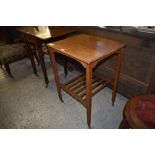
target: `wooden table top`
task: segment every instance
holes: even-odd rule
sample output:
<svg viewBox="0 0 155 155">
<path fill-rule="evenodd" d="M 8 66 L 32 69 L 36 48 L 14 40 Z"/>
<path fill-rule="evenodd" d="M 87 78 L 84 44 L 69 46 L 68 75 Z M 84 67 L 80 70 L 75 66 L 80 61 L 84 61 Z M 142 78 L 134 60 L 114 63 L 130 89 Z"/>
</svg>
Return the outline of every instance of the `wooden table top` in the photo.
<svg viewBox="0 0 155 155">
<path fill-rule="evenodd" d="M 25 26 L 17 29 L 17 31 L 18 31 L 28 35 L 36 37 L 42 40 L 45 40 L 58 37 L 71 33 L 76 32 L 77 30 L 73 28 L 61 26 L 49 26 L 51 27 L 45 26 L 29 26 L 25 27 Z"/>
<path fill-rule="evenodd" d="M 82 61 L 84 63 L 89 64 L 98 60 L 109 56 L 113 54 L 117 51 L 125 46 L 124 44 L 119 42 L 107 39 L 100 37 L 90 35 L 86 34 L 80 34 L 69 37 L 65 39 L 48 44 L 48 46 L 52 48 L 57 51 L 57 52 L 72 58 L 76 60 Z"/>
</svg>

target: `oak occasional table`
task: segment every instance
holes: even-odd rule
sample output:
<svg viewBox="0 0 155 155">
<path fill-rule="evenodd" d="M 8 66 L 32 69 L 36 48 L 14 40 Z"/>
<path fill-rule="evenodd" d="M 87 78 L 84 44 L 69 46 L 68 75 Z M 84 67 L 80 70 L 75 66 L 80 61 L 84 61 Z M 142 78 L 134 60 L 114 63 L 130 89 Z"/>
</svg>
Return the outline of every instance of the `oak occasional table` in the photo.
<svg viewBox="0 0 155 155">
<path fill-rule="evenodd" d="M 17 29 L 17 31 L 18 31 L 22 34 L 23 38 L 31 51 L 30 45 L 31 43 L 35 45 L 36 49 L 36 50 L 38 53 L 39 58 L 43 74 L 46 86 L 47 87 L 49 82 L 47 74 L 46 67 L 44 60 L 44 54 L 48 54 L 48 51 L 47 53 L 42 50 L 42 45 L 44 44 L 46 45 L 48 43 L 53 42 L 57 40 L 63 39 L 69 35 L 78 31 L 74 29 L 69 27 L 65 27 L 57 26 L 59 27 L 54 26 L 50 26 L 50 29 L 48 26 L 44 27 L 40 26 L 41 27 L 34 27 L 30 26 L 32 27 L 22 27 Z"/>
<path fill-rule="evenodd" d="M 79 34 L 74 36 L 67 38 L 63 40 L 48 44 L 49 52 L 52 66 L 56 84 L 59 98 L 63 102 L 61 93 L 61 89 L 63 90 L 73 97 L 78 101 L 86 108 L 87 112 L 87 123 L 90 128 L 91 120 L 91 114 L 92 96 L 94 95 L 101 90 L 110 83 L 113 86 L 112 99 L 113 106 L 115 101 L 117 85 L 118 85 L 120 71 L 122 59 L 122 49 L 126 46 L 122 43 L 95 36 L 90 35 L 86 34 Z M 86 73 L 81 75 L 70 81 L 64 84 L 60 84 L 58 73 L 57 66 L 55 58 L 55 53 L 59 53 L 66 56 L 71 58 L 77 61 L 85 68 L 86 72 Z M 113 55 L 117 55 L 117 60 L 115 72 L 115 76 L 114 80 L 110 80 L 95 74 L 93 76 L 93 70 L 98 63 L 103 60 Z"/>
</svg>

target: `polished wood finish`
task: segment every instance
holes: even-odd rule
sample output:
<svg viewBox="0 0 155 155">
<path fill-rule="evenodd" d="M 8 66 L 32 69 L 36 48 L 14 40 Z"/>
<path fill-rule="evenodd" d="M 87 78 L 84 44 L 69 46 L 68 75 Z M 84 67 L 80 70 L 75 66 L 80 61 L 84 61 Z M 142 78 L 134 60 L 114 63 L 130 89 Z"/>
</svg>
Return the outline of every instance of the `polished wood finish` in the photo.
<svg viewBox="0 0 155 155">
<path fill-rule="evenodd" d="M 37 38 L 41 40 L 51 40 L 57 37 L 60 37 L 67 34 L 73 33 L 78 30 L 76 30 L 73 28 L 61 26 L 27 26 L 29 27 L 24 27 L 18 28 L 18 31 L 23 32 L 21 33 L 27 34 L 32 37 L 35 36 L 35 38 Z"/>
<path fill-rule="evenodd" d="M 62 39 L 63 39 L 69 35 L 75 32 L 76 32 L 76 30 L 72 28 L 66 27 L 48 27 L 39 26 L 41 27 L 36 26 L 38 27 L 22 27 L 17 30 L 23 34 L 24 41 L 25 40 L 35 45 L 35 46 L 37 50 L 41 66 L 45 82 L 47 88 L 49 82 L 47 74 L 46 67 L 44 60 L 44 54 L 48 54 L 49 53 L 45 53 L 42 48 L 42 45 L 45 44 L 45 47 L 47 43 Z M 65 76 L 67 73 L 67 69 L 65 68 L 64 70 L 65 72 Z M 67 67 L 65 63 L 64 67 L 65 67 Z"/>
<path fill-rule="evenodd" d="M 136 113 L 136 109 L 138 104 L 139 104 L 140 101 L 149 101 L 155 103 L 155 96 L 151 96 L 147 95 L 149 96 L 137 96 L 128 101 L 124 108 L 123 115 L 123 119 L 120 124 L 119 127 L 121 129 L 127 129 L 131 128 L 136 129 L 145 129 L 149 128 L 143 121 L 139 119 Z"/>
<path fill-rule="evenodd" d="M 112 98 L 112 102 L 114 106 L 114 104 L 116 95 L 116 92 L 118 85 L 119 78 L 121 66 L 122 60 L 122 56 L 120 52 L 117 57 L 117 62 L 115 70 L 115 78 L 113 86 Z"/>
<path fill-rule="evenodd" d="M 98 27 L 92 27 L 82 26 L 80 27 L 76 27 L 80 32 L 101 37 L 103 37 L 117 41 L 126 43 L 126 48 L 124 49 L 122 66 L 118 88 L 118 92 L 125 96 L 129 98 L 139 95 L 151 94 L 155 94 L 155 40 L 148 38 L 144 36 L 140 36 L 136 33 L 129 34 L 124 32 L 120 32 L 116 30 L 110 30 Z M 115 57 L 108 59 L 97 66 L 96 70 L 99 74 L 103 74 L 111 79 L 113 78 L 113 73 L 115 69 Z M 146 35 L 154 35 L 149 33 Z M 74 63 L 72 63 L 73 65 L 74 67 Z"/>
<path fill-rule="evenodd" d="M 91 116 L 92 96 L 94 95 L 102 89 L 109 84 L 112 84 L 113 88 L 112 102 L 114 103 L 115 99 L 119 76 L 121 64 L 122 59 L 121 58 L 122 49 L 123 49 L 125 45 L 123 43 L 117 42 L 103 38 L 84 34 L 80 34 L 73 36 L 63 40 L 48 44 L 49 52 L 51 60 L 53 71 L 55 76 L 55 80 L 58 91 L 58 94 L 61 101 L 62 99 L 61 92 L 61 88 L 73 97 L 78 101 L 86 108 L 87 112 L 87 123 L 90 128 L 91 120 Z M 59 80 L 57 67 L 55 59 L 55 53 L 59 53 L 63 55 L 73 59 L 79 62 L 85 69 L 85 74 L 78 77 L 64 84 L 61 84 Z M 112 55 L 117 55 L 118 57 L 117 61 L 115 77 L 114 80 L 106 80 L 106 78 L 102 78 L 97 76 L 98 75 L 93 74 L 93 70 L 99 62 Z"/>
<path fill-rule="evenodd" d="M 108 57 L 112 55 L 118 51 L 123 47 L 124 47 L 124 44 L 111 40 L 109 40 L 99 37 L 83 34 L 79 34 L 57 42 L 49 44 L 49 46 L 54 48 L 59 53 L 65 55 L 78 61 L 85 64 L 89 64 L 93 63 L 98 62 L 104 58 Z M 75 44 L 79 43 L 78 44 L 78 45 Z"/>
<path fill-rule="evenodd" d="M 58 74 L 58 69 L 57 68 L 55 56 L 53 52 L 51 52 L 50 55 L 51 62 L 53 69 L 54 76 L 55 80 L 58 93 L 59 97 L 59 99 L 63 102 L 62 96 L 61 93 L 61 86 Z"/>
</svg>

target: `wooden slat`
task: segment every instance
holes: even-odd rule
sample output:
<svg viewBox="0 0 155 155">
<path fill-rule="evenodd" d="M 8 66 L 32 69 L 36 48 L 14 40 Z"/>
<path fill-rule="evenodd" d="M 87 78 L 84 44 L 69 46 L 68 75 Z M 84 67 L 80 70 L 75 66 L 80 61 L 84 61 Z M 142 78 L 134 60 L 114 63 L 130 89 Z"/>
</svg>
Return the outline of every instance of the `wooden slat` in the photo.
<svg viewBox="0 0 155 155">
<path fill-rule="evenodd" d="M 73 81 L 66 86 L 69 88 L 71 88 L 72 87 L 79 82 L 84 79 L 85 79 L 85 76 L 82 76 L 82 77 L 75 79 L 77 80 L 73 79 L 75 80 Z"/>
<path fill-rule="evenodd" d="M 81 75 L 73 79 L 61 86 L 63 90 L 67 92 L 67 93 L 73 97 L 78 101 L 85 107 L 86 107 L 86 101 L 85 103 L 86 95 L 86 84 L 85 84 L 86 82 L 85 75 Z M 92 96 L 93 96 L 98 92 L 103 89 L 106 85 L 110 84 L 111 81 L 106 79 L 103 77 L 97 76 L 95 75 L 92 80 Z"/>
<path fill-rule="evenodd" d="M 86 89 L 86 84 L 82 86 L 75 90 L 74 93 L 80 94 L 79 93 Z M 97 80 L 95 77 L 93 80 L 93 82 L 94 84 Z"/>
<path fill-rule="evenodd" d="M 86 75 L 83 74 L 79 76 L 78 76 L 75 78 L 71 80 L 70 80 L 64 84 L 66 86 L 73 82 L 74 81 Z"/>
<path fill-rule="evenodd" d="M 97 82 L 98 83 L 92 84 L 92 92 L 93 90 L 94 89 L 98 87 L 98 86 L 102 84 L 104 80 L 101 80 Z M 86 95 L 86 90 L 84 91 L 78 96 L 83 97 Z"/>
<path fill-rule="evenodd" d="M 104 80 L 100 80 L 100 81 L 92 86 L 92 89 L 94 89 L 100 85 L 104 82 Z"/>
<path fill-rule="evenodd" d="M 92 96 L 93 96 L 100 91 L 106 86 L 110 83 L 108 82 L 106 82 L 102 85 L 101 83 L 97 88 L 96 86 L 96 90 L 92 90 L 93 92 L 92 91 Z M 86 94 L 82 96 L 79 96 L 83 98 L 81 99 L 85 99 L 86 98 Z"/>
<path fill-rule="evenodd" d="M 75 90 L 74 93 L 78 94 L 84 90 L 86 89 L 86 85 L 82 85 L 80 88 Z"/>
<path fill-rule="evenodd" d="M 80 94 L 79 95 L 81 98 L 85 96 L 86 96 L 86 90 L 85 90 Z"/>
<path fill-rule="evenodd" d="M 108 78 L 105 77 L 98 74 L 94 73 L 94 76 L 99 79 L 102 80 L 110 82 L 108 83 L 112 85 L 113 83 L 113 81 L 108 79 Z"/>
<path fill-rule="evenodd" d="M 79 88 L 84 85 L 85 85 L 86 81 L 85 79 L 82 81 L 81 81 L 72 87 L 71 88 L 70 90 L 73 91 L 77 90 Z"/>
<path fill-rule="evenodd" d="M 85 89 L 86 85 L 86 80 L 82 81 L 76 85 L 73 89 L 71 87 L 72 92 L 73 90 L 75 94 L 76 92 L 77 94 L 84 89 Z M 96 81 L 98 79 L 94 78 L 93 81 Z"/>
<path fill-rule="evenodd" d="M 67 88 L 66 86 L 62 85 L 61 84 L 61 88 L 70 95 L 78 101 L 85 107 L 86 107 L 86 103 L 85 100 L 84 100 L 80 97 L 78 96 Z"/>
<path fill-rule="evenodd" d="M 103 85 L 101 85 L 98 87 L 97 88 L 92 94 L 93 97 L 95 94 L 96 94 L 109 84 L 109 82 L 107 82 Z M 82 97 L 83 100 L 87 99 L 86 98 L 86 95 Z"/>
<path fill-rule="evenodd" d="M 75 90 L 71 89 L 76 93 L 80 93 L 78 92 L 82 91 L 82 89 L 86 87 L 86 83 L 84 85 L 80 85 L 79 89 L 77 86 L 77 89 L 73 89 Z M 95 78 L 93 78 L 93 82 L 96 82 L 98 80 Z M 87 80 L 84 81 L 85 83 L 86 81 Z"/>
<path fill-rule="evenodd" d="M 101 86 L 97 88 L 92 94 L 92 96 L 93 96 L 101 90 L 106 86 L 110 83 L 109 82 L 105 82 L 103 85 L 99 85 Z"/>
</svg>

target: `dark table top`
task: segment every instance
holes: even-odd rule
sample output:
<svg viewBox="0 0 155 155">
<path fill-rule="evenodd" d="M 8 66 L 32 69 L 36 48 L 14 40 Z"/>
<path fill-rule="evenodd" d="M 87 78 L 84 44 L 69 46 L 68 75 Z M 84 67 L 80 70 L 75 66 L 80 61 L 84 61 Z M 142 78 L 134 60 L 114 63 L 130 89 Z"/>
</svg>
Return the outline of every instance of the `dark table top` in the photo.
<svg viewBox="0 0 155 155">
<path fill-rule="evenodd" d="M 47 40 L 53 38 L 59 37 L 70 33 L 76 32 L 78 30 L 69 27 L 59 26 L 28 26 L 26 27 L 25 25 L 24 27 L 18 28 L 17 31 L 18 31 L 25 34 L 36 37 L 37 38 L 43 40 Z"/>
</svg>

